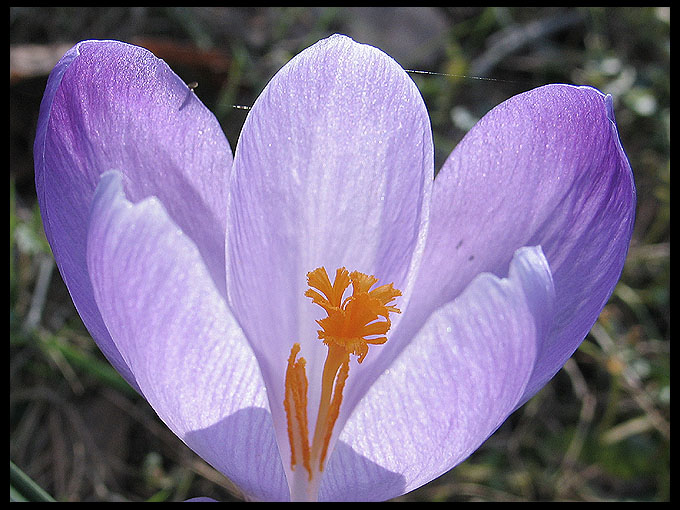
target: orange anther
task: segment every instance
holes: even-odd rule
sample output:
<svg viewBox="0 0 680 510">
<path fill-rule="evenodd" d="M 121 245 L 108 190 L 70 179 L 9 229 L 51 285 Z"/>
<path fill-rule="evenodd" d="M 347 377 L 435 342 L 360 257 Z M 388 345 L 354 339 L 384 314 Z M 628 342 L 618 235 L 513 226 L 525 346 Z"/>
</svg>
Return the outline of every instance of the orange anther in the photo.
<svg viewBox="0 0 680 510">
<path fill-rule="evenodd" d="M 323 471 L 334 426 L 339 415 L 345 384 L 349 374 L 350 354 L 357 356 L 358 363 L 362 363 L 368 352 L 368 346 L 382 344 L 387 341 L 386 334 L 391 326 L 389 313 L 400 313 L 399 309 L 391 304 L 402 293 L 390 284 L 371 289 L 378 279 L 356 271 L 351 273 L 344 267 L 337 269 L 335 278 L 332 284 L 324 267 L 320 267 L 308 273 L 307 277 L 310 288 L 304 294 L 326 311 L 327 316 L 317 321 L 321 329 L 316 333 L 328 348 L 328 352 L 321 376 L 321 394 L 312 444 L 308 440 L 307 405 L 307 381 L 304 358 L 296 359 L 301 347 L 297 342 L 292 347 L 285 378 L 285 393 L 284 406 L 287 417 L 288 435 L 291 448 L 291 470 L 295 468 L 300 454 L 311 481 L 315 472 Z M 351 283 L 353 292 L 348 296 L 344 296 Z"/>
</svg>

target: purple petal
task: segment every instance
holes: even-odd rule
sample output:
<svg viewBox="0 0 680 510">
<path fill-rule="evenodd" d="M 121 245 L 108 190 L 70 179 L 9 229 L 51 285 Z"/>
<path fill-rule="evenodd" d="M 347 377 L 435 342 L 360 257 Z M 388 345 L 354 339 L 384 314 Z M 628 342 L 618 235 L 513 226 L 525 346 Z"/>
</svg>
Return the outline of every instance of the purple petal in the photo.
<svg viewBox="0 0 680 510">
<path fill-rule="evenodd" d="M 149 197 L 133 206 L 124 196 L 119 172 L 104 174 L 94 199 L 88 239 L 88 262 L 95 296 L 103 318 L 121 355 L 134 374 L 143 395 L 170 429 L 198 454 L 232 480 L 247 496 L 260 499 L 286 499 L 288 493 L 267 405 L 265 388 L 253 353 L 215 285 L 195 244 L 171 219 L 157 199 Z"/>
<path fill-rule="evenodd" d="M 420 310 L 413 315 L 425 317 L 428 311 L 452 299 L 482 270 L 504 275 L 511 256 L 520 246 L 541 245 L 554 276 L 557 301 L 553 331 L 540 350 L 538 363 L 524 399 L 529 397 L 554 375 L 585 337 L 611 293 L 621 273 L 633 227 L 635 203 L 635 192 L 631 169 L 621 146 L 612 114 L 611 99 L 593 88 L 551 84 L 514 97 L 494 109 L 479 122 L 452 153 L 435 181 L 430 230 L 416 297 Z"/>
<path fill-rule="evenodd" d="M 550 271 L 540 248 L 521 248 L 511 263 L 508 279 L 500 279 L 487 273 L 478 276 L 457 299 L 436 311 L 391 367 L 381 375 L 356 408 L 340 436 L 336 450 L 329 462 L 321 488 L 322 499 L 382 500 L 394 497 L 414 489 L 440 475 L 465 459 L 506 419 L 522 396 L 529 379 L 542 338 L 546 335 L 553 317 L 554 291 Z"/>
<path fill-rule="evenodd" d="M 78 44 L 65 55 L 51 74 L 42 103 L 34 148 L 36 185 L 45 230 L 59 268 L 81 317 L 104 353 L 132 385 L 135 379 L 117 353 L 94 302 L 85 263 L 85 244 L 90 204 L 101 173 L 116 169 L 125 175 L 124 184 L 128 195 L 134 202 L 152 194 L 161 200 L 172 218 L 196 244 L 220 291 L 224 293 L 224 244 L 226 201 L 226 185 L 232 160 L 231 150 L 215 118 L 167 65 L 144 49 L 114 41 L 86 41 Z"/>
<path fill-rule="evenodd" d="M 315 320 L 321 317 L 320 310 L 305 297 L 307 272 L 324 265 L 332 277 L 339 266 L 371 274 L 404 290 L 417 264 L 433 171 L 433 151 L 428 113 L 414 83 L 394 60 L 373 47 L 359 44 L 338 34 L 316 44 L 292 59 L 271 81 L 256 102 L 247 120 L 237 147 L 231 186 L 228 244 L 228 289 L 230 304 L 260 360 L 271 391 L 270 402 L 283 402 L 283 370 L 293 342 L 301 342 L 309 374 L 319 374 L 326 349 L 317 338 Z"/>
</svg>

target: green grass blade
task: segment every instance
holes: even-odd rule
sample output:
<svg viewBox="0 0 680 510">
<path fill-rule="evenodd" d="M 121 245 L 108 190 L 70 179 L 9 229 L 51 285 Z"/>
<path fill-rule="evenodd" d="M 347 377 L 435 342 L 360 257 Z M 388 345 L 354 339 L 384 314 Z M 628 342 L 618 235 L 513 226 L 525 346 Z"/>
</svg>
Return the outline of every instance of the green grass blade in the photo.
<svg viewBox="0 0 680 510">
<path fill-rule="evenodd" d="M 10 499 L 14 501 L 55 502 L 55 499 L 50 495 L 11 461 L 10 462 Z"/>
</svg>

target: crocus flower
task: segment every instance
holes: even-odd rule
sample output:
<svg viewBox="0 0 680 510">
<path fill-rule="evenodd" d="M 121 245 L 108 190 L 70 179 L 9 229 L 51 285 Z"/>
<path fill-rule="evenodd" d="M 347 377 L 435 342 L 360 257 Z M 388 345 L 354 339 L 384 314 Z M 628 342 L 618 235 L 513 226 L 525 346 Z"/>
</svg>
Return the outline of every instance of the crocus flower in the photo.
<svg viewBox="0 0 680 510">
<path fill-rule="evenodd" d="M 275 75 L 250 110 L 233 155 L 218 122 L 180 78 L 147 50 L 115 41 L 83 41 L 70 50 L 52 71 L 42 103 L 35 144 L 36 184 L 45 230 L 62 276 L 86 326 L 109 361 L 187 445 L 236 484 L 248 499 L 384 500 L 409 492 L 462 462 L 560 369 L 589 331 L 620 277 L 631 235 L 636 200 L 632 174 L 615 125 L 611 98 L 592 88 L 551 84 L 515 96 L 489 112 L 455 148 L 435 179 L 430 120 L 418 89 L 403 69 L 382 51 L 336 34 L 299 53 Z"/>
</svg>

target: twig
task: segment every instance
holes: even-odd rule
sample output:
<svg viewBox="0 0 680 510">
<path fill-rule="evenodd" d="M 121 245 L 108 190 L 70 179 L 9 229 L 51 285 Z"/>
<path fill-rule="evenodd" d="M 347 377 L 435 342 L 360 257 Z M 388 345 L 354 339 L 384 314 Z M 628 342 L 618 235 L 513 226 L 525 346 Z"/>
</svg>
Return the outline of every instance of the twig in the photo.
<svg viewBox="0 0 680 510">
<path fill-rule="evenodd" d="M 488 76 L 491 72 L 502 60 L 526 46 L 538 40 L 583 22 L 584 16 L 581 12 L 572 10 L 552 17 L 540 19 L 524 25 L 513 25 L 500 32 L 498 40 L 494 43 L 478 58 L 471 63 L 469 74 L 476 76 Z"/>
</svg>

